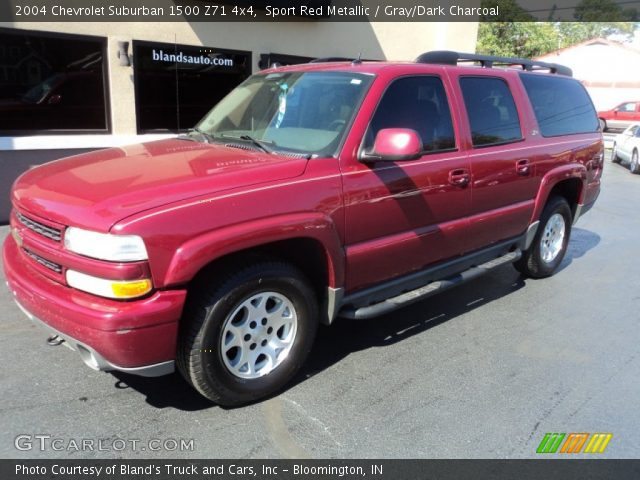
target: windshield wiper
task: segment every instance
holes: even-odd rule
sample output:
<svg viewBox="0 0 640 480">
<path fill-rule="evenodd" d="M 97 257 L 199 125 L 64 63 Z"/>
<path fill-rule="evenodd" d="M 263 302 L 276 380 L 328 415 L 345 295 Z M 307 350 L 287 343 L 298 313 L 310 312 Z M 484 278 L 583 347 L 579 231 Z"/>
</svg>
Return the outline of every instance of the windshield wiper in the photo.
<svg viewBox="0 0 640 480">
<path fill-rule="evenodd" d="M 256 139 L 253 137 L 249 135 L 243 135 L 239 137 L 240 139 L 249 141 L 253 143 L 253 144 L 261 149 L 266 153 L 273 153 L 273 151 L 270 147 L 266 146 L 270 143 Z M 271 144 L 275 145 L 272 141 Z"/>
<path fill-rule="evenodd" d="M 238 136 L 229 135 L 225 134 L 220 135 L 227 138 L 234 138 L 243 140 L 251 142 L 255 146 L 264 152 L 270 154 L 274 152 L 269 146 L 276 146 L 275 142 L 271 141 L 267 142 L 268 141 L 259 140 L 249 135 L 245 134 Z"/>
</svg>

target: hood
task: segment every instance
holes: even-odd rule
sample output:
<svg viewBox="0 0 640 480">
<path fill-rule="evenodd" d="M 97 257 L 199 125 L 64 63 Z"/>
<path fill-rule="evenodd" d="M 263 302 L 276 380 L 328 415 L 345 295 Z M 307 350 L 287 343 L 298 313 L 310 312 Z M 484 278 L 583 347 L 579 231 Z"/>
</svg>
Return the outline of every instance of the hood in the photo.
<svg viewBox="0 0 640 480">
<path fill-rule="evenodd" d="M 12 201 L 20 208 L 46 219 L 65 225 L 72 225 L 106 232 L 118 221 L 134 214 L 167 204 L 212 193 L 295 177 L 303 173 L 308 160 L 254 151 L 177 139 L 170 139 L 136 145 L 102 150 L 55 161 L 30 170 L 16 180 L 12 193 Z"/>
</svg>

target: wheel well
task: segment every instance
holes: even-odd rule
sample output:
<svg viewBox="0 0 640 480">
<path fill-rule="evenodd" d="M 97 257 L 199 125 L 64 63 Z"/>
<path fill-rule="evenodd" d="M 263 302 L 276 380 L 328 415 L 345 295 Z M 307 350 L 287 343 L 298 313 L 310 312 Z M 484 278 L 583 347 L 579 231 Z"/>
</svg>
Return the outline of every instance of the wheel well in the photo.
<svg viewBox="0 0 640 480">
<path fill-rule="evenodd" d="M 276 259 L 292 264 L 304 273 L 313 286 L 320 304 L 326 299 L 329 282 L 326 253 L 322 244 L 316 240 L 309 238 L 294 238 L 261 245 L 232 253 L 216 259 L 206 265 L 198 272 L 190 283 L 199 283 L 205 279 L 224 271 L 230 270 L 240 264 L 245 264 L 253 260 L 258 261 L 268 259 Z"/>
<path fill-rule="evenodd" d="M 575 216 L 576 210 L 580 196 L 581 190 L 583 186 L 582 181 L 576 178 L 561 181 L 553 187 L 549 194 L 549 198 L 555 195 L 563 197 L 567 200 L 572 212 L 572 216 Z"/>
</svg>

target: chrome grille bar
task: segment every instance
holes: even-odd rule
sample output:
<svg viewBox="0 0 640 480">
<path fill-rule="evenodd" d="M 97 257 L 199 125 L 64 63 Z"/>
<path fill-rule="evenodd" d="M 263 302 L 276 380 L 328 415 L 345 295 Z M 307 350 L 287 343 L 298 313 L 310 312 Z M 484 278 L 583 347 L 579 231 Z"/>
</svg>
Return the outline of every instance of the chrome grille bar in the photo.
<svg viewBox="0 0 640 480">
<path fill-rule="evenodd" d="M 40 235 L 55 241 L 57 242 L 61 242 L 61 231 L 57 229 L 47 226 L 41 223 L 31 219 L 22 214 L 18 212 L 16 214 L 17 219 L 26 227 L 31 230 Z"/>
</svg>

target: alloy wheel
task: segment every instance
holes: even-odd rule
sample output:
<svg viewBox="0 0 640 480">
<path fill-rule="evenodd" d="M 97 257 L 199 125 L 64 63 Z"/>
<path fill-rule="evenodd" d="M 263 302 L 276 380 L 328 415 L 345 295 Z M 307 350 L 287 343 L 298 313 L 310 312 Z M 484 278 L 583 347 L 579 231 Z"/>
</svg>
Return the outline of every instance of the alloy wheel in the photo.
<svg viewBox="0 0 640 480">
<path fill-rule="evenodd" d="M 540 241 L 540 256 L 545 263 L 551 263 L 558 255 L 562 250 L 564 242 L 566 229 L 565 220 L 561 214 L 557 213 L 551 216 L 545 226 L 543 234 Z"/>
<path fill-rule="evenodd" d="M 295 341 L 298 321 L 296 311 L 291 300 L 279 293 L 270 291 L 256 294 L 240 303 L 226 319 L 222 330 L 220 350 L 224 364 L 230 373 L 240 378 L 247 379 L 254 379 L 266 375 L 275 369 L 285 360 Z"/>
</svg>

